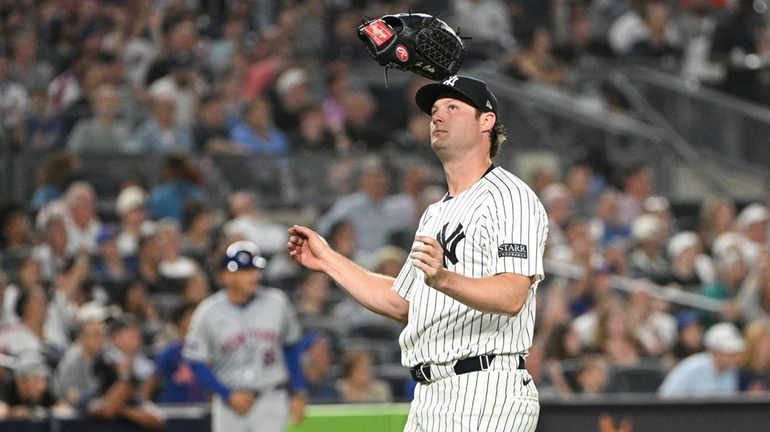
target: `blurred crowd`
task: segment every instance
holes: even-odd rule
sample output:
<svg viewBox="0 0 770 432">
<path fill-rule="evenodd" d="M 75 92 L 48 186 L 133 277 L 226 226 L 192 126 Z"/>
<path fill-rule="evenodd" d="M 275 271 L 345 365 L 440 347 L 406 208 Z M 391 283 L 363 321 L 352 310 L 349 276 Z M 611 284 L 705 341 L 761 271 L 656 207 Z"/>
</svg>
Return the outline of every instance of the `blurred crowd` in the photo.
<svg viewBox="0 0 770 432">
<path fill-rule="evenodd" d="M 0 213 L 0 419 L 45 416 L 52 409 L 104 419 L 120 417 L 152 429 L 163 422 L 154 403 L 204 402 L 209 396 L 180 357 L 181 345 L 194 306 L 219 287 L 215 270 L 225 246 L 240 238 L 254 241 L 268 260 L 263 282 L 284 289 L 292 296 L 306 330 L 303 358 L 311 403 L 409 400 L 414 384 L 399 363 L 398 326 L 360 307 L 323 275 L 303 273 L 286 257 L 287 224 L 300 222 L 315 226 L 338 251 L 376 272 L 397 275 L 424 207 L 444 196 L 444 180 L 428 145 L 429 118 L 416 109 L 412 94 L 424 81 L 416 76 L 384 88 L 350 71 L 372 61 L 354 32 L 363 17 L 408 11 L 437 13 L 468 39 L 467 67 L 486 65 L 515 78 L 557 91 L 582 92 L 574 71 L 608 62 L 653 62 L 657 67 L 754 101 L 768 102 L 762 74 L 770 46 L 764 17 L 768 7 L 764 1 L 664 0 L 403 0 L 399 1 L 331 0 L 263 1 L 229 0 L 0 0 L 0 156 L 36 151 L 40 156 L 35 187 L 24 202 L 3 203 Z M 728 195 L 704 198 L 695 217 L 681 218 L 655 185 L 655 168 L 641 163 L 622 167 L 593 158 L 534 168 L 528 181 L 542 199 L 551 220 L 546 258 L 556 264 L 540 287 L 536 337 L 527 364 L 542 394 L 561 396 L 610 392 L 659 392 L 662 396 L 770 392 L 770 193 L 764 202 L 736 203 Z M 268 158 L 284 179 L 301 178 L 327 186 L 309 211 L 292 206 L 272 208 L 256 190 L 213 191 L 206 170 L 207 156 Z M 127 178 L 115 171 L 115 188 L 82 173 L 81 157 L 124 155 L 163 161 L 150 178 Z M 595 89 L 608 110 L 624 109 L 624 101 L 608 86 Z M 293 173 L 292 163 L 319 155 L 331 157 L 328 166 L 308 165 Z M 671 300 L 676 292 L 689 294 L 712 307 Z M 572 276 L 558 270 L 568 265 L 581 270 Z M 125 392 L 125 377 L 136 391 Z"/>
</svg>

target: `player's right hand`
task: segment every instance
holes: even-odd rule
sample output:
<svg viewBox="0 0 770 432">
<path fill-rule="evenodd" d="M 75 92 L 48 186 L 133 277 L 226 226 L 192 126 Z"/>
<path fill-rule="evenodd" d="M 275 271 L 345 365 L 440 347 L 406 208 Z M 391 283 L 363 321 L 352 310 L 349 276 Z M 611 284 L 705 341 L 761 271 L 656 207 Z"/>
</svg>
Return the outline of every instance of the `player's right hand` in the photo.
<svg viewBox="0 0 770 432">
<path fill-rule="evenodd" d="M 250 409 L 254 401 L 254 395 L 252 392 L 245 390 L 235 390 L 231 392 L 228 402 L 231 408 L 239 415 L 243 415 L 247 413 Z"/>
<path fill-rule="evenodd" d="M 332 251 L 326 240 L 317 233 L 309 228 L 304 226 L 294 225 L 288 230 L 290 237 L 287 246 L 289 254 L 293 260 L 311 270 L 318 271 L 322 271 L 325 263 L 325 256 Z"/>
</svg>

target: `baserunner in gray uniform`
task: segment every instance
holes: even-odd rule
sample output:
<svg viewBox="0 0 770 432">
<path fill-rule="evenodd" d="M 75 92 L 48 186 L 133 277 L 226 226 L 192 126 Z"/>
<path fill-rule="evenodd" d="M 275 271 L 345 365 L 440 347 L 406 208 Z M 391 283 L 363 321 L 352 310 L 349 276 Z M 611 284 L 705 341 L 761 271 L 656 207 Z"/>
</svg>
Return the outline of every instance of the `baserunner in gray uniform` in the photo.
<svg viewBox="0 0 770 432">
<path fill-rule="evenodd" d="M 240 241 L 229 246 L 221 263 L 223 289 L 204 300 L 194 312 L 189 332 L 186 337 L 183 355 L 190 363 L 196 376 L 216 393 L 212 405 L 212 431 L 217 432 L 264 432 L 283 431 L 291 414 L 293 421 L 301 419 L 305 407 L 304 384 L 299 363 L 299 350 L 296 345 L 303 335 L 296 313 L 287 296 L 280 290 L 259 285 L 261 271 L 266 265 L 255 243 Z"/>
</svg>

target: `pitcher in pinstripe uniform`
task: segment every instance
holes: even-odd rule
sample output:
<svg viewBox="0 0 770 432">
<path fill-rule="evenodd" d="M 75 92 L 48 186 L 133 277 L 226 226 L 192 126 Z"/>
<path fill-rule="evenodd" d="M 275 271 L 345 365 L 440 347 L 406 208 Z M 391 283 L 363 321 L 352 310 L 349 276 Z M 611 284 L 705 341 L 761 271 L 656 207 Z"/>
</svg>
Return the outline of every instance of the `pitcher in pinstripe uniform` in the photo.
<svg viewBox="0 0 770 432">
<path fill-rule="evenodd" d="M 409 259 L 395 279 L 367 271 L 331 249 L 322 237 L 307 227 L 295 226 L 290 229 L 289 252 L 295 261 L 311 269 L 329 274 L 359 302 L 374 311 L 407 323 L 400 337 L 403 363 L 418 383 L 404 431 L 535 431 L 539 412 L 538 393 L 524 363 L 533 338 L 536 288 L 544 276 L 542 257 L 548 228 L 546 214 L 534 192 L 519 178 L 491 162 L 505 139 L 505 129 L 497 120 L 497 101 L 484 82 L 465 76 L 454 76 L 441 83 L 431 83 L 420 88 L 415 97 L 418 107 L 431 116 L 431 145 L 443 164 L 449 190 L 442 200 L 429 206 L 421 218 Z"/>
</svg>

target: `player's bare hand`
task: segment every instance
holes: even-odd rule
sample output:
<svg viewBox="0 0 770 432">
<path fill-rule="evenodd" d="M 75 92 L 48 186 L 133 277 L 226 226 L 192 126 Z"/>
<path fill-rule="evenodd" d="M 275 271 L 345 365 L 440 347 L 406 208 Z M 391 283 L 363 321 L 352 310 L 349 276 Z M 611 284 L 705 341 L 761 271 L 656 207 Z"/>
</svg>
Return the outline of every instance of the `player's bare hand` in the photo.
<svg viewBox="0 0 770 432">
<path fill-rule="evenodd" d="M 243 415 L 248 412 L 252 405 L 254 401 L 254 395 L 252 392 L 245 390 L 235 390 L 231 392 L 228 402 L 231 408 L 239 415 Z"/>
<path fill-rule="evenodd" d="M 306 396 L 303 394 L 296 394 L 291 397 L 290 401 L 289 412 L 289 423 L 292 425 L 296 425 L 300 423 L 305 417 L 306 413 Z"/>
<path fill-rule="evenodd" d="M 424 236 L 416 236 L 410 254 L 410 258 L 415 266 L 423 271 L 426 284 L 433 287 L 437 287 L 443 277 L 446 273 L 443 263 L 443 249 L 435 238 Z"/>
<path fill-rule="evenodd" d="M 309 228 L 304 226 L 294 225 L 288 231 L 290 236 L 287 247 L 290 257 L 295 261 L 311 270 L 319 271 L 323 271 L 324 257 L 332 250 L 326 240 L 317 233 Z"/>
</svg>

